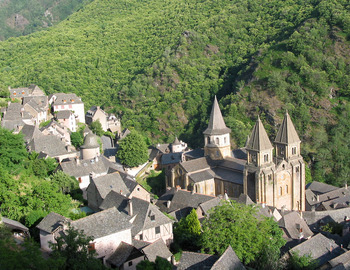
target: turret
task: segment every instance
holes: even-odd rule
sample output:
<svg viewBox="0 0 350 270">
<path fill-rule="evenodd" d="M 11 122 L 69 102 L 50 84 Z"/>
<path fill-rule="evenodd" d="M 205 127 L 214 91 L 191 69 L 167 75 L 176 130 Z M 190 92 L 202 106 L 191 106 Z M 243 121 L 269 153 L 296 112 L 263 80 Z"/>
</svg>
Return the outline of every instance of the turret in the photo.
<svg viewBox="0 0 350 270">
<path fill-rule="evenodd" d="M 215 95 L 214 103 L 212 108 L 208 126 L 208 128 L 203 132 L 204 136 L 205 145 L 204 146 L 205 156 L 208 156 L 215 160 L 223 159 L 226 157 L 231 156 L 230 133 L 231 129 L 227 128 L 223 119 L 216 96 Z"/>
<path fill-rule="evenodd" d="M 97 136 L 95 135 L 90 131 L 85 137 L 84 140 L 84 144 L 80 147 L 81 149 L 81 158 L 84 159 L 93 159 L 100 155 L 100 145 L 99 145 L 97 140 Z"/>
</svg>

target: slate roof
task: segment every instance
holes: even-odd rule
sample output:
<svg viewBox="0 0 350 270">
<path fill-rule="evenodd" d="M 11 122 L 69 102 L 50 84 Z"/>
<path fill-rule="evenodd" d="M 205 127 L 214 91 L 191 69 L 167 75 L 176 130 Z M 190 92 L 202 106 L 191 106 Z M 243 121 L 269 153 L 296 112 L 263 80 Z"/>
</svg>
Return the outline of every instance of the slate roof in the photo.
<svg viewBox="0 0 350 270">
<path fill-rule="evenodd" d="M 20 230 L 26 232 L 30 231 L 29 230 L 28 228 L 21 223 L 17 221 L 9 219 L 5 217 L 0 216 L 0 225 L 1 223 L 3 224 L 7 227 L 13 230 Z"/>
<path fill-rule="evenodd" d="M 17 103 L 10 103 L 5 112 L 1 122 L 1 126 L 9 130 L 17 130 L 19 126 L 20 127 L 24 126 L 25 124 L 23 120 L 30 119 L 28 120 L 32 119 L 32 116 L 27 112 L 23 110 L 23 106 L 21 104 Z"/>
<path fill-rule="evenodd" d="M 321 221 L 325 224 L 332 221 L 340 223 L 350 218 L 350 208 L 340 208 L 342 209 L 337 209 L 326 211 L 307 211 L 303 212 L 303 217 L 308 225 L 311 226 L 312 231 L 313 230 L 317 230 L 320 222 Z"/>
<path fill-rule="evenodd" d="M 97 190 L 103 200 L 112 190 L 118 193 L 118 192 L 127 197 L 130 195 L 137 185 L 138 185 L 136 181 L 130 179 L 128 175 L 118 172 L 113 172 L 115 173 L 108 174 L 94 178 L 91 180 L 94 184 L 96 186 Z"/>
<path fill-rule="evenodd" d="M 313 235 L 312 231 L 310 229 L 303 218 L 302 219 L 298 213 L 293 211 L 293 212 L 288 213 L 283 215 L 281 219 L 280 219 L 278 223 L 280 227 L 284 229 L 288 237 L 293 239 L 308 238 Z"/>
<path fill-rule="evenodd" d="M 147 246 L 151 244 L 151 243 L 144 241 L 140 240 L 132 239 L 132 242 L 133 246 L 137 248 L 138 249 L 142 249 Z"/>
<path fill-rule="evenodd" d="M 191 150 L 184 153 L 185 156 L 190 159 L 195 159 L 204 157 L 204 149 L 200 148 L 196 148 L 198 149 Z"/>
<path fill-rule="evenodd" d="M 176 135 L 174 142 L 173 141 L 172 145 L 181 145 L 180 141 L 179 141 L 177 136 Z"/>
<path fill-rule="evenodd" d="M 320 233 L 291 249 L 288 253 L 297 252 L 299 256 L 303 256 L 309 254 L 314 259 L 318 261 L 318 267 L 326 263 L 330 260 L 340 255 L 343 251 L 335 242 L 334 240 L 330 239 Z"/>
<path fill-rule="evenodd" d="M 146 256 L 149 261 L 153 262 L 155 261 L 157 256 L 168 260 L 169 259 L 171 258 L 172 254 L 162 239 L 163 238 L 158 239 L 158 240 L 143 248 L 142 250 Z"/>
<path fill-rule="evenodd" d="M 209 180 L 214 178 L 214 173 L 213 171 L 209 169 L 210 170 L 201 171 L 197 173 L 193 173 L 190 175 L 189 176 L 195 183 L 204 181 Z"/>
<path fill-rule="evenodd" d="M 65 147 L 65 143 L 56 136 L 52 135 L 45 135 L 47 136 L 40 134 L 42 135 L 33 138 L 28 144 L 28 149 L 31 151 L 41 152 L 46 153 L 48 156 L 52 157 L 56 157 L 67 154 L 69 153 Z"/>
<path fill-rule="evenodd" d="M 292 143 L 300 142 L 299 136 L 298 135 L 293 124 L 289 115 L 287 111 L 281 125 L 278 131 L 275 139 L 275 143 L 289 144 Z"/>
<path fill-rule="evenodd" d="M 232 130 L 226 127 L 226 126 L 223 118 L 221 112 L 216 96 L 215 95 L 214 102 L 212 108 L 208 125 L 207 129 L 203 132 L 203 134 L 208 135 L 220 135 L 224 134 L 232 132 L 230 131 Z"/>
<path fill-rule="evenodd" d="M 182 152 L 179 152 L 175 153 L 163 154 L 161 158 L 161 164 L 163 165 L 176 164 L 181 162 L 181 158 L 183 153 Z"/>
<path fill-rule="evenodd" d="M 232 156 L 238 159 L 248 160 L 247 159 L 247 152 L 245 147 L 243 148 L 236 149 L 232 151 Z"/>
<path fill-rule="evenodd" d="M 180 165 L 187 171 L 185 172 L 191 172 L 203 170 L 211 168 L 208 162 L 208 158 L 206 157 L 202 157 L 204 158 L 200 158 L 184 162 Z"/>
<path fill-rule="evenodd" d="M 91 172 L 97 174 L 104 174 L 108 173 L 109 169 L 109 168 L 113 168 L 115 167 L 113 163 L 111 163 L 108 159 L 103 156 L 99 156 L 97 160 L 96 159 L 90 160 L 79 160 L 79 164 L 76 160 L 72 160 L 61 162 L 58 168 L 66 173 L 71 176 L 73 176 L 77 178 L 89 175 Z"/>
<path fill-rule="evenodd" d="M 328 262 L 329 263 L 331 267 L 335 267 L 339 265 L 343 265 L 350 264 L 350 251 L 348 251 L 336 257 Z M 350 269 L 348 268 L 342 268 L 345 269 Z"/>
<path fill-rule="evenodd" d="M 154 147 L 160 151 L 162 153 L 168 153 L 170 152 L 170 148 L 169 146 L 171 145 L 167 144 L 158 144 L 154 146 Z"/>
<path fill-rule="evenodd" d="M 162 211 L 168 213 L 172 212 L 179 209 L 188 208 L 188 213 L 193 208 L 197 209 L 200 204 L 206 202 L 216 197 L 213 196 L 195 193 L 185 190 L 177 190 L 174 188 L 168 192 L 159 198 L 159 199 L 156 204 L 160 209 Z M 167 208 L 167 201 L 171 200 L 170 206 L 171 207 Z"/>
<path fill-rule="evenodd" d="M 338 198 L 343 198 L 341 197 L 349 196 L 350 195 L 350 191 L 348 189 L 344 188 L 340 188 L 320 195 L 319 196 L 319 201 L 322 202 Z"/>
<path fill-rule="evenodd" d="M 223 198 L 217 197 L 216 197 L 212 199 L 207 201 L 200 204 L 199 205 L 200 209 L 201 208 L 204 215 L 208 215 L 209 210 L 219 205 L 222 199 Z"/>
<path fill-rule="evenodd" d="M 313 191 L 316 194 L 321 194 L 325 193 L 338 189 L 338 187 L 337 187 L 320 182 L 314 181 L 313 182 L 306 185 L 306 189 L 309 190 Z"/>
<path fill-rule="evenodd" d="M 273 147 L 269 139 L 265 129 L 260 119 L 260 117 L 258 117 L 258 118 L 250 136 L 250 138 L 247 144 L 246 148 L 250 150 L 259 151 L 270 149 L 274 148 Z"/>
<path fill-rule="evenodd" d="M 246 205 L 250 205 L 254 204 L 254 203 L 249 196 L 243 193 L 241 193 L 239 197 L 236 201 L 241 204 Z"/>
<path fill-rule="evenodd" d="M 42 96 L 31 96 L 23 97 L 23 99 L 22 104 L 24 105 L 29 102 L 31 101 L 35 101 L 35 102 L 38 106 L 42 108 L 47 107 L 48 107 L 48 97 L 44 95 Z"/>
<path fill-rule="evenodd" d="M 24 125 L 22 129 L 21 130 L 22 135 L 23 133 L 23 137 L 26 143 L 27 142 L 28 142 L 34 138 L 36 138 L 40 136 L 41 134 L 40 130 L 35 126 L 33 125 L 26 125 L 28 124 Z"/>
<path fill-rule="evenodd" d="M 132 225 L 129 221 L 129 217 L 125 214 L 120 212 L 114 207 L 109 209 L 108 209 L 71 222 L 71 225 L 75 228 L 79 230 L 83 230 L 86 236 L 90 236 L 96 239 L 119 232 L 125 230 L 130 229 Z"/>
<path fill-rule="evenodd" d="M 97 136 L 91 132 L 90 132 L 85 136 L 83 145 L 80 146 L 81 149 L 91 149 L 100 147 L 100 146 L 97 140 Z"/>
<path fill-rule="evenodd" d="M 106 261 L 110 264 L 117 267 L 121 267 L 124 263 L 140 257 L 144 257 L 145 255 L 139 250 L 132 245 L 129 244 L 125 242 L 121 242 L 121 244 L 120 244 L 112 255 L 108 257 Z"/>
<path fill-rule="evenodd" d="M 59 119 L 69 119 L 72 113 L 70 110 L 64 110 L 56 112 L 56 118 Z"/>
<path fill-rule="evenodd" d="M 112 207 L 117 207 L 119 211 L 126 209 L 128 202 L 128 198 L 117 192 L 113 190 L 111 191 L 110 191 L 103 201 L 99 208 L 103 210 L 108 209 Z"/>
<path fill-rule="evenodd" d="M 50 100 L 53 95 L 56 96 L 56 100 L 54 100 L 53 104 L 56 105 L 76 104 L 81 104 L 83 103 L 80 97 L 73 93 L 56 93 L 54 94 L 49 96 L 49 98 Z"/>
<path fill-rule="evenodd" d="M 214 264 L 210 269 L 213 270 L 223 270 L 221 269 L 230 270 L 244 270 L 246 269 L 239 259 L 235 252 L 234 251 L 230 245 L 226 250 L 221 256 Z"/>
<path fill-rule="evenodd" d="M 218 259 L 218 257 L 214 255 L 210 255 L 206 254 L 198 253 L 184 251 L 182 254 L 180 261 L 177 267 L 177 270 L 195 270 L 210 269 Z"/>
<path fill-rule="evenodd" d="M 29 100 L 26 104 L 23 105 L 27 105 L 28 107 L 28 105 L 34 109 L 37 113 L 42 112 L 46 110 L 44 106 L 40 104 L 39 104 L 33 99 Z M 26 110 L 26 106 L 24 106 L 25 111 Z"/>
<path fill-rule="evenodd" d="M 66 221 L 70 222 L 71 220 L 65 217 L 54 212 L 52 212 L 42 219 L 42 220 L 36 227 L 40 230 L 44 231 L 48 233 L 52 233 L 54 231 L 60 226 L 60 222 L 62 222 Z"/>
<path fill-rule="evenodd" d="M 126 128 L 120 133 L 119 138 L 119 140 L 121 140 L 125 138 L 125 137 L 131 133 L 132 132 L 128 129 Z"/>
</svg>

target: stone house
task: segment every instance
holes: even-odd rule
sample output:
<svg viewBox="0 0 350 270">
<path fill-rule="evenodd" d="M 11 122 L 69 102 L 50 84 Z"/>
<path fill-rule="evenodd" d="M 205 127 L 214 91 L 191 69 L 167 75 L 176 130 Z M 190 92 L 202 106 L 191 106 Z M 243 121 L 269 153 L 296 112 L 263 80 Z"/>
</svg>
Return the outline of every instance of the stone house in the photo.
<svg viewBox="0 0 350 270">
<path fill-rule="evenodd" d="M 29 113 L 24 110 L 23 106 L 19 103 L 10 103 L 9 101 L 7 109 L 3 111 L 3 117 L 1 123 L 2 127 L 12 131 L 16 134 L 20 132 L 24 125 L 35 125 L 35 119 Z"/>
<path fill-rule="evenodd" d="M 59 123 L 63 126 L 69 129 L 70 131 L 75 132 L 76 132 L 77 128 L 76 119 L 72 111 L 68 110 L 61 110 L 63 111 L 58 111 L 56 114 L 56 118 Z"/>
<path fill-rule="evenodd" d="M 72 111 L 77 119 L 78 122 L 85 123 L 85 119 L 84 104 L 81 99 L 80 97 L 76 96 L 76 94 L 72 93 L 68 94 L 64 93 L 57 93 L 49 96 L 49 103 L 51 106 L 52 112 L 55 113 L 59 111 L 63 111 L 68 110 Z"/>
<path fill-rule="evenodd" d="M 40 130 L 43 135 L 52 135 L 57 137 L 65 143 L 65 145 L 70 146 L 71 144 L 71 139 L 70 137 L 71 131 L 69 130 L 65 127 L 59 124 L 59 123 L 52 119 L 49 124 L 44 127 L 43 126 Z"/>
<path fill-rule="evenodd" d="M 93 106 L 86 112 L 85 116 L 85 120 L 86 124 L 90 125 L 93 122 L 98 120 L 101 124 L 103 130 L 106 131 L 110 130 L 111 132 L 119 134 L 121 131 L 121 125 L 120 120 L 116 116 L 112 114 L 108 114 L 98 106 Z"/>
<path fill-rule="evenodd" d="M 145 260 L 145 254 L 135 247 L 134 245 L 123 242 L 118 246 L 118 247 L 113 254 L 106 259 L 106 263 L 109 267 L 113 268 L 117 268 L 121 270 L 136 270 L 136 265 L 142 261 Z"/>
<path fill-rule="evenodd" d="M 10 97 L 13 100 L 18 99 L 22 101 L 25 97 L 41 96 L 45 96 L 45 93 L 36 85 L 33 84 L 28 87 L 24 88 L 13 88 L 9 87 Z"/>
<path fill-rule="evenodd" d="M 111 208 L 104 211 L 99 212 L 83 218 L 73 221 L 53 212 L 46 216 L 37 226 L 40 231 L 40 240 L 41 248 L 46 251 L 51 251 L 49 243 L 56 243 L 55 239 L 66 232 L 69 223 L 74 229 L 82 230 L 85 235 L 93 238 L 88 248 L 96 250 L 96 257 L 104 260 L 110 256 L 118 247 L 123 242 L 130 244 L 132 243 L 131 234 L 131 224 L 127 215 L 121 213 L 115 208 Z"/>
</svg>

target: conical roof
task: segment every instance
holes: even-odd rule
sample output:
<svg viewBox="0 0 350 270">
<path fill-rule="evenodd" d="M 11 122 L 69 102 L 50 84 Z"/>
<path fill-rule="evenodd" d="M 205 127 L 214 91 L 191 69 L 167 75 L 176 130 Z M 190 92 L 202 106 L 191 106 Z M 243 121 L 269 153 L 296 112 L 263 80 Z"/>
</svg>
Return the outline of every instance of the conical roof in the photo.
<svg viewBox="0 0 350 270">
<path fill-rule="evenodd" d="M 227 128 L 223 119 L 216 96 L 215 95 L 214 103 L 212 108 L 209 122 L 208 127 L 203 133 L 203 134 L 208 135 L 220 135 L 228 133 L 232 132 L 231 131 L 231 129 Z"/>
<path fill-rule="evenodd" d="M 299 136 L 298 135 L 293 124 L 289 115 L 287 111 L 281 125 L 277 133 L 277 135 L 275 139 L 275 143 L 279 143 L 288 144 L 298 142 L 300 142 Z"/>
<path fill-rule="evenodd" d="M 269 139 L 265 129 L 260 119 L 260 117 L 258 117 L 258 119 L 253 129 L 248 142 L 246 148 L 251 150 L 260 151 L 269 149 L 273 148 L 273 147 Z"/>
<path fill-rule="evenodd" d="M 84 140 L 84 144 L 79 148 L 84 149 L 88 149 L 100 147 L 97 140 L 97 136 L 95 135 L 91 132 L 90 132 L 85 136 Z"/>
<path fill-rule="evenodd" d="M 173 141 L 172 145 L 180 145 L 181 144 L 176 135 L 174 142 Z"/>
</svg>

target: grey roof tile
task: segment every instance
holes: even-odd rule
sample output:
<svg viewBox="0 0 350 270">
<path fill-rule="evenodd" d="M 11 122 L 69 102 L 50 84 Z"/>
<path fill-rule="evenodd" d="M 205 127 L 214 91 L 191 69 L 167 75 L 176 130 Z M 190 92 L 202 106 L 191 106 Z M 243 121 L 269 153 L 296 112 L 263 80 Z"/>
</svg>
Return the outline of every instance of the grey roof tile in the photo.
<svg viewBox="0 0 350 270">
<path fill-rule="evenodd" d="M 305 186 L 308 191 L 309 190 L 310 190 L 316 194 L 321 194 L 336 190 L 339 187 L 337 187 L 320 182 L 314 181 Z"/>
<path fill-rule="evenodd" d="M 69 119 L 71 114 L 73 113 L 69 110 L 64 110 L 56 112 L 56 118 L 59 119 Z"/>
<path fill-rule="evenodd" d="M 142 252 L 132 245 L 129 244 L 124 242 L 121 242 L 121 243 L 112 255 L 108 257 L 106 261 L 112 266 L 121 267 L 124 263 L 140 257 L 144 257 L 145 256 Z"/>
<path fill-rule="evenodd" d="M 83 103 L 80 97 L 73 93 L 55 93 L 56 99 L 53 103 L 55 105 L 73 104 L 79 104 Z M 52 96 L 51 94 L 49 98 Z"/>
<path fill-rule="evenodd" d="M 172 254 L 162 239 L 161 238 L 143 248 L 142 250 L 147 257 L 148 260 L 152 262 L 156 261 L 156 257 L 160 257 L 168 260 L 169 259 L 171 258 Z"/>
<path fill-rule="evenodd" d="M 230 245 L 226 250 L 221 256 L 214 264 L 210 269 L 213 270 L 223 270 L 221 269 L 230 270 L 244 270 L 246 269 L 239 259 L 235 252 L 234 251 Z"/>
<path fill-rule="evenodd" d="M 218 257 L 214 255 L 203 254 L 201 253 L 188 252 L 184 251 L 182 254 L 180 261 L 177 267 L 178 270 L 195 270 L 210 269 L 218 259 Z"/>
<path fill-rule="evenodd" d="M 182 158 L 182 152 L 179 152 L 175 153 L 163 154 L 161 158 L 161 164 L 163 165 L 176 164 L 181 162 Z"/>
<path fill-rule="evenodd" d="M 9 219 L 5 217 L 0 216 L 0 225 L 1 223 L 3 224 L 7 227 L 11 229 L 14 229 L 24 231 L 26 232 L 30 230 L 29 229 L 21 223 L 17 221 Z"/>
<path fill-rule="evenodd" d="M 293 212 L 288 213 L 283 215 L 279 222 L 278 222 L 280 227 L 284 228 L 289 238 L 296 239 L 304 238 L 308 238 L 312 236 L 313 234 L 303 218 L 302 219 L 298 213 L 293 211 Z"/>
<path fill-rule="evenodd" d="M 62 222 L 66 221 L 70 222 L 71 220 L 65 217 L 54 212 L 52 212 L 42 219 L 42 220 L 36 227 L 40 230 L 42 230 L 48 233 L 52 233 L 55 230 L 60 226 L 60 222 Z"/>
<path fill-rule="evenodd" d="M 214 102 L 212 108 L 208 125 L 207 129 L 203 132 L 203 134 L 208 135 L 219 135 L 229 133 L 231 132 L 231 129 L 227 128 L 226 126 L 223 118 L 221 112 L 216 96 L 215 95 Z"/>
</svg>

